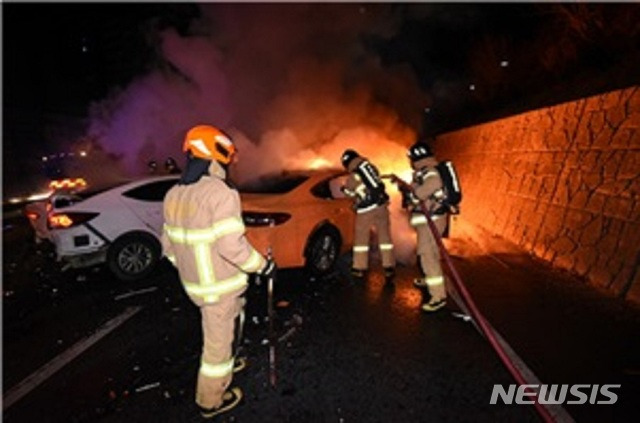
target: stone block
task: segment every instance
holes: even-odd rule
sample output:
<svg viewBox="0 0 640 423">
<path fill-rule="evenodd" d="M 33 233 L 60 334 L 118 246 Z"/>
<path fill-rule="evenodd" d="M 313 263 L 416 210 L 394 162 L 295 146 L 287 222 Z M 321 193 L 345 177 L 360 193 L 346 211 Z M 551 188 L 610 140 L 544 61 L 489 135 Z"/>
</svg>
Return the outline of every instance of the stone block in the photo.
<svg viewBox="0 0 640 423">
<path fill-rule="evenodd" d="M 640 177 L 640 150 L 626 150 L 618 171 L 618 178 L 627 179 L 637 178 Z"/>
<path fill-rule="evenodd" d="M 592 268 L 588 275 L 590 282 L 596 286 L 607 288 L 612 281 L 612 275 L 607 271 L 609 270 L 597 265 L 593 268 Z"/>
<path fill-rule="evenodd" d="M 613 148 L 618 148 L 625 149 L 630 147 L 633 134 L 634 130 L 627 128 L 619 128 L 614 134 L 610 145 L 612 149 Z"/>
<path fill-rule="evenodd" d="M 582 125 L 578 127 L 575 137 L 575 148 L 579 150 L 583 150 L 591 148 L 593 140 L 590 130 L 587 125 Z"/>
<path fill-rule="evenodd" d="M 556 176 L 546 176 L 542 178 L 540 193 L 540 200 L 545 201 L 551 201 L 551 196 L 553 191 L 553 187 L 555 183 Z"/>
<path fill-rule="evenodd" d="M 623 90 L 616 90 L 618 91 L 613 91 L 606 93 L 602 95 L 603 99 L 603 109 L 608 110 L 613 109 L 621 106 L 623 101 L 623 95 L 622 97 Z"/>
<path fill-rule="evenodd" d="M 576 242 L 575 242 L 566 236 L 562 236 L 553 242 L 549 247 L 556 252 L 559 256 L 568 255 L 572 253 L 576 250 L 577 246 Z"/>
<path fill-rule="evenodd" d="M 569 203 L 569 207 L 577 209 L 581 209 L 585 207 L 589 199 L 589 193 L 585 188 L 574 193 Z"/>
<path fill-rule="evenodd" d="M 581 232 L 579 239 L 580 245 L 584 247 L 590 247 L 598 245 L 603 236 L 602 232 L 603 228 L 603 221 L 602 217 L 596 217 L 587 224 Z"/>
<path fill-rule="evenodd" d="M 558 238 L 565 226 L 564 221 L 564 215 L 565 211 L 564 208 L 551 206 L 546 212 L 543 216 L 541 231 L 542 232 L 550 234 L 554 238 Z"/>
<path fill-rule="evenodd" d="M 610 125 L 615 128 L 619 127 L 627 118 L 627 116 L 623 104 L 619 104 L 615 107 L 610 108 L 606 112 L 606 119 L 609 124 Z"/>
<path fill-rule="evenodd" d="M 589 191 L 594 191 L 600 187 L 603 183 L 604 179 L 603 175 L 595 169 L 591 168 L 591 172 L 588 172 L 581 174 L 581 180 L 586 186 Z"/>
<path fill-rule="evenodd" d="M 612 129 L 607 122 L 600 131 L 594 132 L 594 139 L 592 144 L 592 148 L 607 149 L 611 148 L 614 132 L 613 127 Z"/>
<path fill-rule="evenodd" d="M 593 112 L 588 115 L 588 120 L 586 126 L 591 134 L 591 138 L 595 140 L 596 137 L 602 132 L 605 127 L 606 122 L 605 121 L 605 112 L 601 110 L 598 110 Z"/>
<path fill-rule="evenodd" d="M 603 194 L 607 196 L 620 196 L 629 197 L 628 193 L 626 192 L 628 184 L 628 180 L 621 179 L 617 180 L 606 178 L 602 183 L 597 189 L 598 192 Z"/>
<path fill-rule="evenodd" d="M 573 255 L 562 255 L 558 254 L 554 259 L 552 264 L 556 267 L 567 270 L 573 270 L 574 265 L 575 263 L 575 259 Z"/>
<path fill-rule="evenodd" d="M 598 243 L 599 260 L 604 266 L 610 259 L 610 258 L 616 255 L 623 254 L 618 247 L 619 242 L 623 225 L 621 221 L 605 217 L 603 221 L 603 230 L 602 235 Z"/>
<path fill-rule="evenodd" d="M 581 245 L 576 251 L 574 255 L 575 257 L 574 271 L 581 276 L 586 276 L 596 261 L 597 255 L 597 248 L 592 246 L 587 246 Z"/>
<path fill-rule="evenodd" d="M 577 167 L 582 171 L 591 171 L 595 168 L 597 163 L 598 163 L 600 152 L 596 150 L 579 150 L 578 155 L 578 160 Z"/>
<path fill-rule="evenodd" d="M 638 242 L 640 239 L 640 222 L 637 215 L 635 220 L 623 222 L 619 242 L 619 248 L 622 254 L 629 256 L 631 259 L 640 249 L 640 243 Z"/>
<path fill-rule="evenodd" d="M 574 209 L 572 210 L 567 210 L 565 218 L 565 224 L 567 227 L 574 228 L 578 230 L 582 230 L 597 216 L 583 209 Z"/>
<path fill-rule="evenodd" d="M 598 214 L 602 213 L 607 197 L 603 194 L 594 191 L 591 195 L 587 203 L 586 208 L 587 211 Z"/>
<path fill-rule="evenodd" d="M 585 109 L 584 107 L 585 112 L 587 112 L 599 110 L 602 108 L 602 101 L 600 96 L 591 96 L 593 97 L 586 98 L 585 101 Z"/>
<path fill-rule="evenodd" d="M 610 196 L 606 199 L 603 215 L 608 216 L 620 219 L 629 219 L 631 214 L 633 203 L 631 199 L 627 197 L 617 196 Z"/>
<path fill-rule="evenodd" d="M 626 101 L 627 103 L 627 109 L 631 112 L 640 112 L 640 86 L 636 86 L 625 90 Z"/>
<path fill-rule="evenodd" d="M 603 169 L 603 173 L 605 177 L 614 177 L 617 175 L 618 171 L 622 164 L 627 153 L 627 150 L 615 150 L 607 152 L 602 158 L 604 159 Z"/>
</svg>

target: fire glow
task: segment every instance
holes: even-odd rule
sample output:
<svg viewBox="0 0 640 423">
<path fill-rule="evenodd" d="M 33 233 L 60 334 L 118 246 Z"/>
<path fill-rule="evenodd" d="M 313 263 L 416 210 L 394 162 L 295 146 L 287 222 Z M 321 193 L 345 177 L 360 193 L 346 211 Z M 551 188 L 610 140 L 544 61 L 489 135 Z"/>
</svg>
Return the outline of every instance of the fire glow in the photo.
<svg viewBox="0 0 640 423">
<path fill-rule="evenodd" d="M 339 160 L 345 148 L 352 148 L 376 165 L 382 176 L 394 174 L 407 182 L 411 180 L 412 170 L 406 154 L 407 148 L 399 143 L 381 137 L 374 142 L 367 142 L 366 138 L 359 141 L 355 139 L 353 145 L 344 145 L 338 141 L 323 146 L 319 149 L 310 149 L 303 151 L 291 160 L 285 162 L 284 167 L 288 169 L 304 169 L 337 168 L 341 166 Z M 415 260 L 415 231 L 409 226 L 407 212 L 401 208 L 401 196 L 396 186 L 386 179 L 383 179 L 390 197 L 390 211 L 392 235 L 395 247 L 397 260 L 404 264 L 412 264 Z"/>
</svg>

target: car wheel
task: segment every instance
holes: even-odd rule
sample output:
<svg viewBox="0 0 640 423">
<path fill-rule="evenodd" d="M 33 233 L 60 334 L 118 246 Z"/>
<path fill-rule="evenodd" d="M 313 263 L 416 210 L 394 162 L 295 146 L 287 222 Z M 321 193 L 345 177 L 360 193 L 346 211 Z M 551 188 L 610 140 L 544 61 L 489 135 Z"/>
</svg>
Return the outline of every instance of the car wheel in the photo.
<svg viewBox="0 0 640 423">
<path fill-rule="evenodd" d="M 120 280 L 131 281 L 143 278 L 151 272 L 159 260 L 161 249 L 160 245 L 156 238 L 149 234 L 142 232 L 138 232 L 125 235 L 119 238 L 109 247 L 107 255 L 107 261 L 109 268 Z"/>
<path fill-rule="evenodd" d="M 306 253 L 306 266 L 314 275 L 322 275 L 331 271 L 334 267 L 339 256 L 341 245 L 341 238 L 337 229 L 333 226 L 329 225 L 325 225 L 312 234 L 307 244 Z"/>
</svg>

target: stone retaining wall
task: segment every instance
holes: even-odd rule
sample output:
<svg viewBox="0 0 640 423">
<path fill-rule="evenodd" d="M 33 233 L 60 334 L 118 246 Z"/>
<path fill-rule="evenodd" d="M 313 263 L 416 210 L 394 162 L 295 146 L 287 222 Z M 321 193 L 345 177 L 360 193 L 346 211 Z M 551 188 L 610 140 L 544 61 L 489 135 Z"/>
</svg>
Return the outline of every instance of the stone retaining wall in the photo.
<svg viewBox="0 0 640 423">
<path fill-rule="evenodd" d="M 463 189 L 462 213 L 466 220 L 508 240 L 558 267 L 585 277 L 595 285 L 609 289 L 616 294 L 640 303 L 640 218 L 640 87 L 629 88 L 529 112 L 438 136 L 434 147 L 439 159 L 452 159 L 459 173 Z"/>
</svg>

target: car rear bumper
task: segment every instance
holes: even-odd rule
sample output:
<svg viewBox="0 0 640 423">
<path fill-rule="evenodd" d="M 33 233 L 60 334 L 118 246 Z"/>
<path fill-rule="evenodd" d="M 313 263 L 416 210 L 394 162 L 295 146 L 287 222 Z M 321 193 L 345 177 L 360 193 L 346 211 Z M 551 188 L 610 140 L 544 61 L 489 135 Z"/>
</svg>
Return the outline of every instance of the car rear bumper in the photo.
<svg viewBox="0 0 640 423">
<path fill-rule="evenodd" d="M 93 266 L 105 263 L 107 258 L 107 248 L 102 249 L 94 252 L 75 255 L 62 256 L 58 256 L 60 261 L 63 263 L 63 267 L 66 268 L 70 267 L 75 269 L 80 268 L 84 268 Z"/>
<path fill-rule="evenodd" d="M 101 235 L 83 226 L 79 227 L 52 231 L 52 240 L 55 246 L 58 259 L 74 268 L 79 268 L 91 266 L 105 262 L 107 249 L 110 243 Z"/>
</svg>

